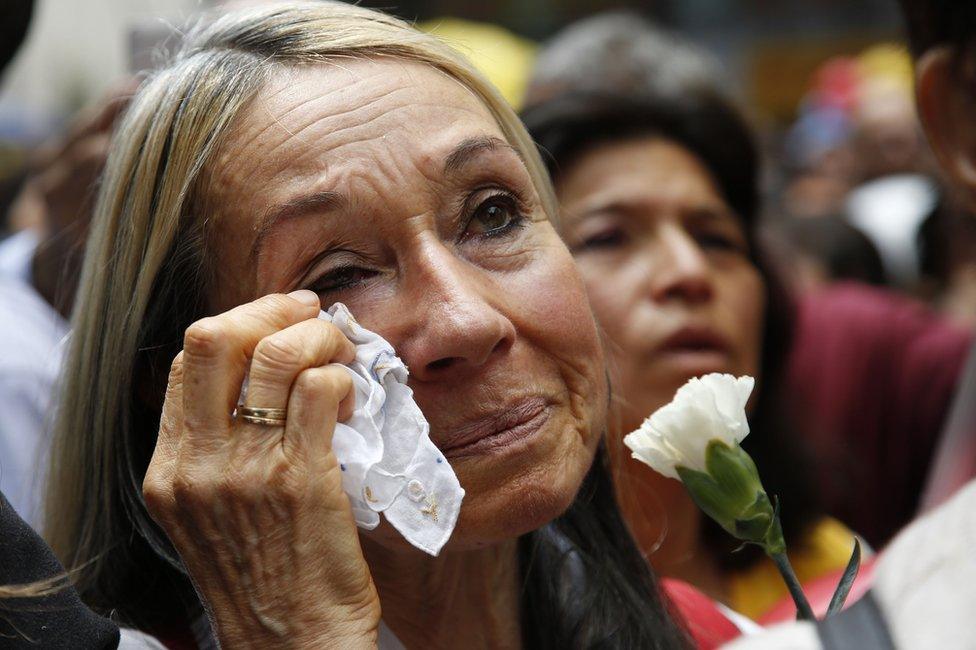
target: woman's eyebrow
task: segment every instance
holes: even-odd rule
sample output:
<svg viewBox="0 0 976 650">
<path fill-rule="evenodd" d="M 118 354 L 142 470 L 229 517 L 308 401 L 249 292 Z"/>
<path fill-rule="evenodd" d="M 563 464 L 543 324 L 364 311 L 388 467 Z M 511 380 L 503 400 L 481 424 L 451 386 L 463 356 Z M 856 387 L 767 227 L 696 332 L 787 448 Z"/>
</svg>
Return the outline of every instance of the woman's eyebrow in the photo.
<svg viewBox="0 0 976 650">
<path fill-rule="evenodd" d="M 699 205 L 691 208 L 685 211 L 686 217 L 692 220 L 700 222 L 729 222 L 738 223 L 739 220 L 734 212 L 729 208 L 723 205 Z"/>
<path fill-rule="evenodd" d="M 485 135 L 465 139 L 455 147 L 446 157 L 443 169 L 445 175 L 459 172 L 470 162 L 481 154 L 503 148 L 512 151 L 521 159 L 522 157 L 519 151 L 507 142 L 498 137 Z"/>
<path fill-rule="evenodd" d="M 250 259 L 255 259 L 261 248 L 265 239 L 278 223 L 298 217 L 316 213 L 322 213 L 338 209 L 344 205 L 346 201 L 345 197 L 338 192 L 330 191 L 322 191 L 300 196 L 269 208 L 258 224 L 256 236 L 250 252 Z"/>
</svg>

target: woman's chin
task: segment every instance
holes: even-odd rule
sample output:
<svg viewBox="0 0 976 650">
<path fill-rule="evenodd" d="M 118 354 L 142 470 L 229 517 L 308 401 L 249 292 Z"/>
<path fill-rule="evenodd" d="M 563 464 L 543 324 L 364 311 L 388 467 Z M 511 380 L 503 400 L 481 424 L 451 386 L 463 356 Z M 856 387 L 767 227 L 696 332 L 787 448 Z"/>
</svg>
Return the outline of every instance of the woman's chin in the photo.
<svg viewBox="0 0 976 650">
<path fill-rule="evenodd" d="M 457 523 L 450 539 L 441 551 L 441 555 L 482 549 L 503 544 L 542 527 L 559 517 L 573 502 L 579 485 L 555 486 L 550 480 L 549 485 L 525 485 L 525 495 L 510 499 L 499 498 L 495 495 L 468 494 L 465 498 Z M 396 552 L 411 552 L 412 546 L 384 519 L 379 527 L 371 531 L 360 531 L 365 547 L 374 545 Z"/>
<path fill-rule="evenodd" d="M 578 424 L 557 414 L 551 420 L 518 455 L 499 458 L 491 455 L 478 458 L 468 458 L 456 464 L 455 470 L 466 493 L 456 529 L 447 547 L 456 549 L 481 547 L 513 539 L 544 526 L 565 512 L 572 503 L 593 461 L 596 446 L 590 438 L 600 438 L 588 429 L 581 433 Z"/>
<path fill-rule="evenodd" d="M 594 459 L 596 444 L 603 433 L 591 426 L 582 427 L 566 408 L 555 408 L 543 427 L 531 435 L 514 442 L 449 460 L 465 493 L 457 523 L 451 537 L 441 552 L 460 552 L 498 545 L 543 527 L 566 511 L 572 503 Z M 375 530 L 363 534 L 367 539 L 389 549 L 410 548 L 408 544 L 385 522 Z"/>
</svg>

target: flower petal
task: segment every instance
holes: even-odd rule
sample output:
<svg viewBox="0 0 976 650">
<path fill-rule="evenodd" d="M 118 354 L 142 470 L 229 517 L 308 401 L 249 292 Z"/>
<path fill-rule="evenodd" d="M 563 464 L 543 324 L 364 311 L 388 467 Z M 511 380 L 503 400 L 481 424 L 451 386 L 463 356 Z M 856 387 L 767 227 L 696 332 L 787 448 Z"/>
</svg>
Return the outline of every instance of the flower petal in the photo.
<svg viewBox="0 0 976 650">
<path fill-rule="evenodd" d="M 680 388 L 672 401 L 648 417 L 638 430 L 625 437 L 624 442 L 633 452 L 634 457 L 649 465 L 660 473 L 678 479 L 675 467 L 680 466 L 699 471 L 706 471 L 705 456 L 710 441 L 718 439 L 731 446 L 745 438 L 749 431 L 745 408 L 754 386 L 753 378 L 746 376 L 737 378 L 731 375 L 714 373 L 700 378 L 693 378 Z"/>
</svg>

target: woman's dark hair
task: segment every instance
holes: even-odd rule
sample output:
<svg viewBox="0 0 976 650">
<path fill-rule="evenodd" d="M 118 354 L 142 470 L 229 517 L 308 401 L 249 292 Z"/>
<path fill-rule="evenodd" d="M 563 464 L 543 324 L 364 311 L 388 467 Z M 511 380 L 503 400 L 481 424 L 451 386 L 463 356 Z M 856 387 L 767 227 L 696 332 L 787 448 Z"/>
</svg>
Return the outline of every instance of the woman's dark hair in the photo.
<svg viewBox="0 0 976 650">
<path fill-rule="evenodd" d="M 814 488 L 811 454 L 806 450 L 801 426 L 805 421 L 786 389 L 786 362 L 793 338 L 795 309 L 789 293 L 762 247 L 758 222 L 760 157 L 751 131 L 741 114 L 723 95 L 705 89 L 691 90 L 678 96 L 667 95 L 570 92 L 527 108 L 521 116 L 541 151 L 554 182 L 585 153 L 600 144 L 654 135 L 678 144 L 699 158 L 710 172 L 725 200 L 744 224 L 752 261 L 765 280 L 766 314 L 762 344 L 762 356 L 756 402 L 750 418 L 751 435 L 742 443 L 760 468 L 764 485 L 782 504 L 782 523 L 787 540 L 796 548 L 808 526 L 822 513 Z M 702 541 L 725 571 L 746 568 L 762 557 L 761 549 L 752 546 L 734 554 L 735 540 L 708 518 L 702 530 Z"/>
<path fill-rule="evenodd" d="M 558 649 L 569 648 L 667 648 L 690 647 L 690 642 L 673 621 L 677 618 L 661 596 L 653 573 L 631 537 L 618 508 L 605 449 L 602 443 L 594 462 L 573 504 L 563 515 L 550 524 L 521 538 L 519 547 L 523 586 L 521 605 L 523 644 L 526 648 Z"/>
<path fill-rule="evenodd" d="M 0 11 L 0 76 L 9 62 L 11 62 L 19 49 L 27 34 L 33 11 L 34 0 L 5 0 Z"/>
</svg>

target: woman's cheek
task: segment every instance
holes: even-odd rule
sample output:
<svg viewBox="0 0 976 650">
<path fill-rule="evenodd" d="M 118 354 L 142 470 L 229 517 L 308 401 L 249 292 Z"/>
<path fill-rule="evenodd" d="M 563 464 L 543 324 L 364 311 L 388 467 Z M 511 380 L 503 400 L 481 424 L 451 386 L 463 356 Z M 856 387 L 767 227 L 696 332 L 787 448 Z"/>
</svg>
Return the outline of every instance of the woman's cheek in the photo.
<svg viewBox="0 0 976 650">
<path fill-rule="evenodd" d="M 614 348 L 629 348 L 636 334 L 639 341 L 644 342 L 647 332 L 635 332 L 634 314 L 636 310 L 635 295 L 638 291 L 633 285 L 622 266 L 614 267 L 597 264 L 581 259 L 578 264 L 593 313 L 604 335 L 614 343 Z"/>
<path fill-rule="evenodd" d="M 511 312 L 520 320 L 519 327 L 532 345 L 556 362 L 570 393 L 594 406 L 590 407 L 595 413 L 606 400 L 606 366 L 595 320 L 582 279 L 568 251 L 561 244 L 510 278 L 509 296 L 520 304 L 511 306 Z M 593 413 L 577 413 L 579 417 L 594 421 Z"/>
<path fill-rule="evenodd" d="M 765 284 L 757 270 L 750 268 L 731 289 L 730 293 L 739 317 L 734 320 L 740 324 L 738 329 L 741 339 L 740 367 L 739 374 L 747 374 L 757 376 L 761 363 L 763 330 L 766 316 Z"/>
</svg>

